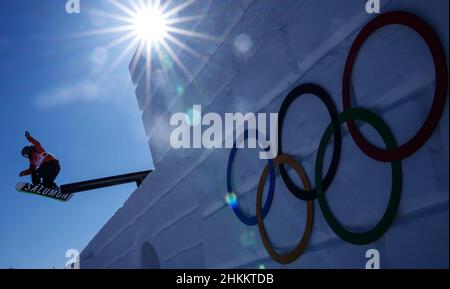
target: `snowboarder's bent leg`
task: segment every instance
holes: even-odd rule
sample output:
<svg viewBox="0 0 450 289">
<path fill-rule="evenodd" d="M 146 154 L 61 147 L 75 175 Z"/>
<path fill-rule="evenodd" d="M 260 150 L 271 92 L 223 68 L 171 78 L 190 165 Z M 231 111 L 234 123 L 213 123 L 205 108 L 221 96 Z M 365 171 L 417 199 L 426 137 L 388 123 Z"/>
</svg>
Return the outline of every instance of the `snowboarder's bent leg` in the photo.
<svg viewBox="0 0 450 289">
<path fill-rule="evenodd" d="M 57 186 L 54 181 L 59 173 L 60 171 L 60 166 L 58 161 L 55 160 L 44 163 L 39 169 L 41 177 L 42 175 L 43 181 L 43 185 L 48 188 L 56 189 L 58 187 Z"/>
<path fill-rule="evenodd" d="M 32 184 L 35 185 L 37 185 L 41 183 L 41 178 L 39 174 L 39 171 L 34 171 L 31 175 L 32 180 Z"/>
</svg>

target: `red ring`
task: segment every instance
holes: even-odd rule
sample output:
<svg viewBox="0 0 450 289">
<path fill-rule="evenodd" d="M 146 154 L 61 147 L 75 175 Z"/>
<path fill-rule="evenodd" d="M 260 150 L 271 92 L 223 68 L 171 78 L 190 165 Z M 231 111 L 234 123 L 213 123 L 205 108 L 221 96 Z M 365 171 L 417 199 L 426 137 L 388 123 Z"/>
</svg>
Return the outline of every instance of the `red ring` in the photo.
<svg viewBox="0 0 450 289">
<path fill-rule="evenodd" d="M 389 12 L 377 17 L 367 24 L 360 32 L 356 38 L 349 52 L 344 71 L 342 92 L 343 98 L 343 107 L 345 111 L 351 108 L 350 93 L 350 89 L 351 77 L 354 63 L 361 47 L 370 35 L 378 29 L 391 24 L 399 24 L 407 26 L 417 32 L 424 40 L 430 49 L 433 59 L 435 67 L 435 76 L 436 80 L 434 98 L 431 109 L 423 125 L 416 135 L 407 142 L 395 149 L 388 150 L 379 148 L 368 142 L 360 132 L 353 120 L 348 121 L 347 124 L 352 137 L 360 149 L 370 157 L 379 161 L 390 162 L 405 159 L 414 153 L 424 145 L 432 134 L 439 122 L 442 115 L 447 97 L 448 79 L 448 72 L 445 54 L 440 41 L 438 37 L 431 27 L 423 20 L 417 16 L 407 12 L 397 11 Z"/>
</svg>

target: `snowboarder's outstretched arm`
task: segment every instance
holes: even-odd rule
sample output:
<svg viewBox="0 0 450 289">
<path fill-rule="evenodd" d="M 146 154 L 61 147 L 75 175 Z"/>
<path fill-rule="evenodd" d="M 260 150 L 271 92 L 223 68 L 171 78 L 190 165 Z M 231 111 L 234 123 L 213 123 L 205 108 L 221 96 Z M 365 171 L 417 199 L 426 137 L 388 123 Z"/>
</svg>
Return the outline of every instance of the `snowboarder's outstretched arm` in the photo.
<svg viewBox="0 0 450 289">
<path fill-rule="evenodd" d="M 25 136 L 30 143 L 31 143 L 35 146 L 36 150 L 37 153 L 41 153 L 45 151 L 43 147 L 41 146 L 40 142 L 33 138 L 29 132 L 27 130 L 25 133 Z"/>
<path fill-rule="evenodd" d="M 41 153 L 45 151 L 39 142 L 31 136 L 31 135 L 27 130 L 25 133 L 25 136 L 29 142 L 33 144 L 37 153 Z M 19 174 L 21 177 L 29 175 L 33 173 L 34 170 L 35 172 L 36 167 L 32 164 L 32 160 L 30 158 L 30 164 L 29 168 L 23 171 Z"/>
</svg>

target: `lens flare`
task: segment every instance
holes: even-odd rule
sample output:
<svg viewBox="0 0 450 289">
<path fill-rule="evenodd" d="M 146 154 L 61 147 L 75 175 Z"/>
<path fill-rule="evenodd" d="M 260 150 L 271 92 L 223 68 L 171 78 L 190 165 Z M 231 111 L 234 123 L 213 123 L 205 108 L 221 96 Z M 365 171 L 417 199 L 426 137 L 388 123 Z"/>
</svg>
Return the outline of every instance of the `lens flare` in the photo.
<svg viewBox="0 0 450 289">
<path fill-rule="evenodd" d="M 228 205 L 229 205 L 233 208 L 236 208 L 237 206 L 237 199 L 236 194 L 232 192 L 233 193 L 227 193 L 225 197 L 225 199 Z"/>
<path fill-rule="evenodd" d="M 186 115 L 186 121 L 191 127 L 195 127 L 201 124 L 202 117 L 200 111 L 196 109 L 191 108 L 187 110 Z"/>
</svg>

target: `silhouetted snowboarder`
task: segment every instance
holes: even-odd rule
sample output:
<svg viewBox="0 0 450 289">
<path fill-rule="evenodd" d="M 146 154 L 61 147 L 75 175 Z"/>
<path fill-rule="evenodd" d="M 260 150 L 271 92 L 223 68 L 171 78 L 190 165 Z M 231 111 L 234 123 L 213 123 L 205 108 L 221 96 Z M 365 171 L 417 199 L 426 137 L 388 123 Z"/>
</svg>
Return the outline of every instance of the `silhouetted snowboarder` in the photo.
<svg viewBox="0 0 450 289">
<path fill-rule="evenodd" d="M 38 185 L 40 184 L 45 187 L 51 189 L 57 189 L 58 187 L 54 182 L 56 178 L 60 171 L 60 165 L 58 160 L 54 156 L 47 152 L 45 150 L 37 140 L 32 137 L 28 131 L 25 132 L 25 136 L 32 145 L 24 147 L 21 152 L 24 157 L 29 159 L 30 165 L 28 169 L 21 172 L 20 175 L 21 177 L 31 175 L 33 185 Z"/>
</svg>

